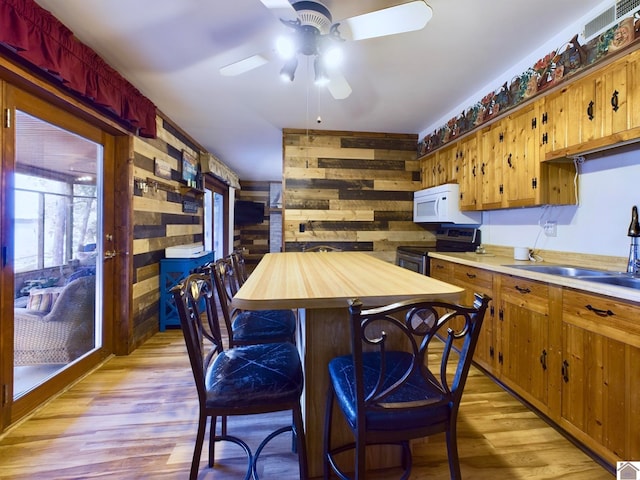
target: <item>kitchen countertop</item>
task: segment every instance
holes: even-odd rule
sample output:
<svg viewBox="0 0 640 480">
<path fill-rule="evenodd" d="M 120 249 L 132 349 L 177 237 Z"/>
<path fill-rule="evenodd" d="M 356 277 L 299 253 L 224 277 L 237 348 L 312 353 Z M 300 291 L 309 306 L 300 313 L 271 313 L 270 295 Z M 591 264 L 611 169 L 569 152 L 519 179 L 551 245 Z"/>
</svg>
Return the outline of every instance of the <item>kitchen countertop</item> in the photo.
<svg viewBox="0 0 640 480">
<path fill-rule="evenodd" d="M 448 252 L 429 252 L 430 257 L 510 275 L 567 287 L 640 303 L 640 290 L 612 285 L 601 284 L 571 277 L 528 271 L 509 267 L 509 265 L 572 265 L 570 263 L 518 261 L 511 256 L 496 254 L 477 254 L 473 252 L 452 253 Z M 573 264 L 572 266 L 580 266 Z"/>
</svg>

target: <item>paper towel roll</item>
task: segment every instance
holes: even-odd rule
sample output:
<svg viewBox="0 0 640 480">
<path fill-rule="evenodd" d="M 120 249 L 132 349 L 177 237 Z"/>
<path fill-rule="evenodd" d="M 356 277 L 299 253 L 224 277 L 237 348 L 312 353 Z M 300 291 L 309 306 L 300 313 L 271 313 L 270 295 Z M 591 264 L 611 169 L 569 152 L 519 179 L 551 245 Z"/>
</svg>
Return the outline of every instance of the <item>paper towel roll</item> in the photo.
<svg viewBox="0 0 640 480">
<path fill-rule="evenodd" d="M 529 260 L 530 250 L 528 247 L 514 247 L 514 259 L 517 260 Z"/>
</svg>

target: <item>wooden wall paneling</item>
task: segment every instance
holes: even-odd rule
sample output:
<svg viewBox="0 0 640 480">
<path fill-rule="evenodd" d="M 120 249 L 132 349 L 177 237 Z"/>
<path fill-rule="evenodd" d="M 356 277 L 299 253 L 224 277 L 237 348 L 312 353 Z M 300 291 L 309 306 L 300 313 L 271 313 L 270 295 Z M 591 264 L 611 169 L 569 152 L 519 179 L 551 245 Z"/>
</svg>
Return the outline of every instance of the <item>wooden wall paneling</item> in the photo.
<svg viewBox="0 0 640 480">
<path fill-rule="evenodd" d="M 186 150 L 199 157 L 201 148 L 170 122 L 158 116 L 157 120 L 158 134 L 156 139 L 145 139 L 137 137 L 133 138 L 133 178 L 148 181 L 148 190 L 142 191 L 134 182 L 132 243 L 134 279 L 132 284 L 133 326 L 134 343 L 139 344 L 159 330 L 159 314 L 158 303 L 160 298 L 159 271 L 159 261 L 165 257 L 164 251 L 167 247 L 203 241 L 202 206 L 202 198 L 190 193 L 181 193 L 180 186 L 182 158 L 182 151 Z M 162 178 L 155 176 L 155 158 L 168 163 L 172 171 L 171 179 Z M 200 206 L 197 213 L 184 213 L 182 203 L 184 199 L 195 200 Z M 157 181 L 160 185 L 158 189 L 153 188 L 152 181 Z"/>
<path fill-rule="evenodd" d="M 241 189 L 236 192 L 236 200 L 259 202 L 264 204 L 264 212 L 263 223 L 255 225 L 235 226 L 237 243 L 234 238 L 234 248 L 239 248 L 244 250 L 245 259 L 247 271 L 251 272 L 265 254 L 270 252 L 270 211 L 269 207 L 271 182 L 267 181 L 240 181 Z"/>
<path fill-rule="evenodd" d="M 328 243 L 349 250 L 369 251 L 374 255 L 388 261 L 394 261 L 396 247 L 401 244 L 426 242 L 433 240 L 433 233 L 412 222 L 413 192 L 421 187 L 420 163 L 416 156 L 417 136 L 410 134 L 397 134 L 298 130 L 285 129 L 283 133 L 283 164 L 284 234 L 285 250 L 301 250 L 312 243 Z"/>
</svg>

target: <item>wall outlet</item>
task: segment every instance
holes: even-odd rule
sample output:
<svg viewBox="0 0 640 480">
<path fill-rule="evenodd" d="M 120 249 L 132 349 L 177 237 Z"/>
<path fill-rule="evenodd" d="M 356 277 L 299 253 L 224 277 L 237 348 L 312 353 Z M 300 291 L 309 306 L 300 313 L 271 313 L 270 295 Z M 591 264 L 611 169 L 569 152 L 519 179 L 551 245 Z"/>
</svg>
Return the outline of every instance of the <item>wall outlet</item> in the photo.
<svg viewBox="0 0 640 480">
<path fill-rule="evenodd" d="M 557 222 L 555 221 L 548 221 L 543 225 L 544 232 L 547 237 L 556 237 L 557 235 Z"/>
</svg>

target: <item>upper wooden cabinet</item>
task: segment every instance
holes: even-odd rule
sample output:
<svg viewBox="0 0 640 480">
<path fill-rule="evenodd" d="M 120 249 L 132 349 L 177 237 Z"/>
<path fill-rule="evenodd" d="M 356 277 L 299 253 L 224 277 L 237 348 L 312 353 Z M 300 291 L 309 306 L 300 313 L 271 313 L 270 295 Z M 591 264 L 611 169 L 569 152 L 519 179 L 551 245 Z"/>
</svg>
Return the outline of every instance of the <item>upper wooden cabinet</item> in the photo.
<svg viewBox="0 0 640 480">
<path fill-rule="evenodd" d="M 480 167 L 478 163 L 479 156 L 478 145 L 478 134 L 472 134 L 459 142 L 460 146 L 458 150 L 459 154 L 458 163 L 458 173 L 457 177 L 460 188 L 460 208 L 463 210 L 480 210 L 480 202 L 481 184 Z"/>
<path fill-rule="evenodd" d="M 640 138 L 640 86 L 637 81 L 639 71 L 640 51 L 635 51 L 545 97 L 544 101 L 550 124 L 549 144 L 542 160 L 551 160 L 579 155 L 586 152 L 603 149 L 618 143 L 631 141 Z"/>
<path fill-rule="evenodd" d="M 506 148 L 506 132 L 507 120 L 503 119 L 481 130 L 479 138 L 480 145 L 479 164 L 479 169 L 481 189 L 480 196 L 481 201 L 480 205 L 481 209 L 485 210 L 503 208 L 503 191 L 502 172 L 504 159 Z"/>
<path fill-rule="evenodd" d="M 508 125 L 503 169 L 504 199 L 508 207 L 517 207 L 541 204 L 540 193 L 541 189 L 537 188 L 540 177 L 538 126 L 538 103 L 533 103 L 509 115 L 507 120 Z"/>
<path fill-rule="evenodd" d="M 640 49 L 604 66 L 514 110 L 508 115 L 422 158 L 423 188 L 451 182 L 460 183 L 460 206 L 462 210 L 487 210 L 549 204 L 575 204 L 577 200 L 574 183 L 575 171 L 572 158 L 588 152 L 605 149 L 618 144 L 640 140 Z"/>
</svg>

